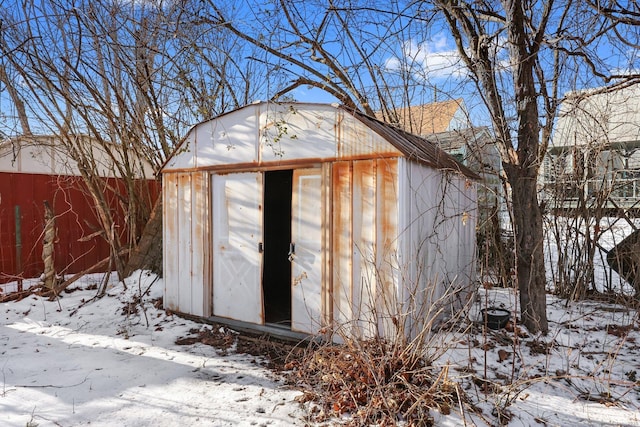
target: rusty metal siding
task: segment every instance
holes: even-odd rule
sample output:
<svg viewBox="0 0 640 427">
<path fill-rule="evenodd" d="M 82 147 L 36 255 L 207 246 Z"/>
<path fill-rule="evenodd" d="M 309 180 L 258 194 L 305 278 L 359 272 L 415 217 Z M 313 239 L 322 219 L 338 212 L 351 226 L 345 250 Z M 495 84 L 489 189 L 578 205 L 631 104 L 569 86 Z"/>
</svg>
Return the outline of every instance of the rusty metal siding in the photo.
<svg viewBox="0 0 640 427">
<path fill-rule="evenodd" d="M 322 240 L 323 242 L 322 253 L 322 326 L 327 328 L 333 324 L 333 275 L 332 238 L 333 223 L 332 208 L 332 196 L 333 194 L 331 184 L 333 180 L 331 163 L 324 163 L 322 166 L 322 194 L 323 204 L 322 227 Z"/>
<path fill-rule="evenodd" d="M 175 287 L 177 291 L 177 311 L 202 316 L 209 315 L 210 298 L 206 293 L 208 269 L 207 249 L 208 235 L 208 174 L 201 172 L 181 173 L 176 176 L 177 180 L 175 198 L 174 217 L 177 233 L 173 236 L 174 240 L 172 246 L 176 251 L 171 255 L 177 264 L 176 268 L 178 272 L 169 286 Z"/>
<path fill-rule="evenodd" d="M 179 228 L 179 212 L 182 207 L 179 202 L 178 197 L 178 184 L 179 186 L 178 174 L 173 173 L 163 174 L 163 273 L 165 286 L 163 303 L 165 309 L 173 311 L 179 311 L 179 296 L 180 272 L 181 270 L 178 257 L 178 245 L 180 229 Z"/>
<path fill-rule="evenodd" d="M 438 170 L 454 172 L 472 179 L 479 179 L 478 175 L 462 164 L 457 162 L 454 158 L 441 149 L 437 143 L 407 132 L 356 111 L 350 113 L 360 121 L 371 131 L 385 140 L 401 153 L 403 157 Z"/>
<path fill-rule="evenodd" d="M 296 178 L 306 169 L 315 168 L 313 180 L 321 182 L 321 191 L 314 187 L 312 204 L 304 193 L 294 195 L 293 206 L 308 205 L 322 216 L 309 224 L 322 229 L 310 234 L 323 243 L 309 251 L 321 257 L 318 276 L 302 285 L 303 296 L 293 291 L 292 299 L 304 301 L 309 292 L 313 297 L 313 307 L 294 306 L 292 328 L 315 334 L 328 324 L 342 333 L 364 337 L 379 333 L 388 337 L 398 332 L 397 323 L 405 312 L 420 317 L 429 309 L 430 295 L 442 278 L 463 267 L 471 252 L 466 240 L 474 238 L 469 229 L 460 226 L 463 199 L 455 191 L 462 191 L 471 174 L 427 141 L 343 108 L 302 104 L 280 105 L 261 103 L 244 108 L 196 126 L 178 155 L 162 169 L 165 176 L 190 176 L 184 183 L 175 177 L 177 205 L 166 210 L 167 215 L 174 215 L 175 232 L 165 232 L 174 241 L 175 261 L 170 261 L 178 271 L 189 266 L 189 273 L 174 274 L 177 283 L 190 283 L 188 288 L 167 289 L 169 300 L 176 299 L 181 311 L 205 316 L 209 314 L 259 325 L 264 323 L 261 274 L 262 256 L 257 248 L 262 236 L 262 175 L 266 170 L 292 169 Z M 448 240 L 452 237 L 464 238 L 464 243 Z M 406 324 L 420 326 L 420 321 Z"/>
<path fill-rule="evenodd" d="M 208 219 L 209 211 L 208 197 L 209 191 L 209 175 L 205 172 L 196 172 L 191 175 L 191 228 L 190 232 L 191 238 L 191 249 L 192 253 L 191 260 L 190 280 L 191 288 L 191 313 L 200 316 L 207 316 L 211 315 L 210 309 L 211 305 L 211 292 L 208 291 L 210 281 L 208 276 L 210 263 L 208 259 L 209 249 L 209 223 Z"/>
<path fill-rule="evenodd" d="M 348 113 L 343 110 L 338 110 L 336 125 L 336 151 L 335 155 L 337 159 L 365 159 L 391 157 L 401 156 L 401 152 L 380 135 L 376 133 L 362 121 L 357 119 L 350 113 Z"/>
<path fill-rule="evenodd" d="M 398 203 L 399 198 L 398 163 L 396 159 L 378 159 L 365 161 L 339 162 L 333 164 L 333 207 L 332 211 L 333 231 L 332 259 L 333 263 L 332 293 L 334 326 L 340 329 L 341 333 L 361 337 L 372 336 L 392 329 L 390 313 L 397 298 L 399 274 L 397 267 L 397 239 L 400 210 Z"/>
<path fill-rule="evenodd" d="M 351 225 L 353 232 L 353 272 L 352 287 L 354 316 L 357 320 L 355 324 L 359 332 L 366 336 L 371 336 L 374 331 L 375 319 L 376 314 L 374 310 L 375 304 L 377 281 L 375 268 L 376 264 L 376 230 L 378 215 L 376 203 L 376 160 L 371 160 L 353 162 L 353 188 L 352 197 L 353 213 Z"/>
<path fill-rule="evenodd" d="M 398 332 L 393 321 L 397 317 L 398 297 L 401 273 L 399 269 L 398 242 L 400 207 L 400 193 L 398 159 L 377 160 L 377 186 L 379 222 L 376 239 L 377 244 L 376 267 L 378 273 L 376 303 L 376 308 L 379 314 L 378 321 L 378 331 L 382 336 L 391 337 Z"/>
<path fill-rule="evenodd" d="M 191 173 L 167 174 L 163 177 L 164 202 L 163 207 L 164 232 L 163 237 L 165 292 L 165 307 L 171 310 L 202 316 L 210 315 L 209 267 L 209 229 L 208 173 Z"/>
<path fill-rule="evenodd" d="M 334 163 L 332 170 L 332 182 L 331 186 L 333 195 L 332 221 L 333 225 L 332 234 L 332 251 L 331 256 L 333 263 L 332 288 L 332 315 L 334 326 L 338 328 L 342 325 L 347 325 L 353 318 L 353 310 L 351 302 L 353 301 L 352 282 L 353 261 L 352 210 L 352 163 L 347 161 Z"/>
<path fill-rule="evenodd" d="M 244 169 L 289 165 L 293 168 L 300 167 L 301 162 L 325 163 L 341 159 L 362 159 L 396 157 L 402 153 L 382 136 L 377 134 L 361 120 L 356 119 L 354 115 L 331 105 L 290 103 L 286 104 L 262 103 L 244 107 L 195 126 L 190 132 L 162 169 L 162 173 L 199 170 L 235 172 L 240 167 Z"/>
</svg>

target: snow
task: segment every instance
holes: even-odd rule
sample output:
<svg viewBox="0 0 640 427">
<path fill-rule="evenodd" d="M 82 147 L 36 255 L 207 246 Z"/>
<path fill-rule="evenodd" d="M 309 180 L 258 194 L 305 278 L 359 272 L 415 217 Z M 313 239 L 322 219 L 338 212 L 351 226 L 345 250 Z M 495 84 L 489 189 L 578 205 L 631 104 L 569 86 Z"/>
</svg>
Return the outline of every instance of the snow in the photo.
<svg viewBox="0 0 640 427">
<path fill-rule="evenodd" d="M 548 336 L 532 336 L 518 337 L 504 329 L 499 331 L 485 330 L 474 335 L 481 344 L 470 349 L 468 345 L 450 349 L 445 357 L 454 365 L 466 366 L 470 358 L 475 361 L 472 366 L 478 375 L 486 378 L 500 385 L 501 393 L 485 394 L 473 387 L 468 390 L 475 402 L 489 414 L 496 407 L 504 406 L 512 415 L 510 425 L 516 425 L 591 426 L 640 426 L 640 362 L 637 356 L 640 346 L 639 319 L 636 311 L 620 305 L 594 301 L 569 302 L 547 295 L 549 330 Z M 512 318 L 516 317 L 516 292 L 512 289 L 495 288 L 479 290 L 477 306 L 505 306 L 513 312 Z M 499 356 L 500 350 L 507 352 L 503 361 Z"/>
<path fill-rule="evenodd" d="M 223 426 L 234 425 L 257 426 L 308 425 L 309 403 L 302 405 L 294 399 L 302 393 L 285 385 L 282 376 L 266 368 L 264 359 L 215 348 L 204 344 L 178 345 L 176 339 L 193 335 L 193 330 L 214 327 L 184 319 L 155 307 L 164 287 L 163 280 L 147 272 L 136 272 L 122 284 L 112 281 L 104 298 L 92 300 L 103 275 L 90 275 L 75 283 L 61 298 L 51 301 L 38 295 L 0 305 L 0 426 L 171 426 L 178 425 Z M 501 330 L 486 330 L 476 323 L 447 341 L 449 347 L 434 365 L 449 365 L 449 378 L 460 383 L 466 395 L 483 413 L 474 413 L 468 406 L 445 416 L 432 410 L 437 426 L 496 425 L 496 408 L 510 415 L 509 426 L 545 425 L 550 426 L 640 426 L 640 363 L 638 359 L 640 336 L 637 311 L 622 306 L 598 301 L 567 302 L 548 295 L 550 333 L 546 336 L 532 336 Z M 471 315 L 477 319 L 480 307 L 501 306 L 517 314 L 517 299 L 514 289 L 480 289 Z M 498 392 L 485 392 L 473 377 L 490 381 Z M 130 304 L 150 285 L 150 294 L 143 297 L 143 310 Z"/>
<path fill-rule="evenodd" d="M 182 346 L 175 344 L 176 338 L 189 335 L 189 329 L 206 327 L 156 309 L 150 304 L 152 299 L 162 295 L 163 281 L 157 280 L 151 287 L 151 295 L 145 299 L 147 326 L 144 313 L 122 315 L 124 305 L 156 278 L 150 275 L 137 273 L 127 280 L 128 290 L 124 291 L 122 284 L 111 283 L 106 297 L 86 304 L 97 292 L 86 288 L 101 281 L 101 276 L 88 276 L 73 286 L 76 291 L 52 302 L 40 297 L 30 297 L 21 301 L 2 304 L 2 321 L 0 325 L 0 425 L 5 426 L 150 426 L 196 425 L 203 426 L 250 425 L 291 425 L 300 420 L 302 413 L 293 399 L 300 393 L 289 389 L 254 357 L 234 354 L 223 356 L 212 347 L 201 344 Z"/>
</svg>

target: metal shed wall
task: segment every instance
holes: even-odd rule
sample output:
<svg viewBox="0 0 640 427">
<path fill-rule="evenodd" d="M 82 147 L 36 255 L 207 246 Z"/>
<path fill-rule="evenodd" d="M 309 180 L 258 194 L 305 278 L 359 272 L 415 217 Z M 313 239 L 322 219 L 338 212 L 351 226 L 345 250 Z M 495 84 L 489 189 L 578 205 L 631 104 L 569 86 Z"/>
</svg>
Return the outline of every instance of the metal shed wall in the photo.
<svg viewBox="0 0 640 427">
<path fill-rule="evenodd" d="M 201 316 L 211 316 L 211 269 L 209 253 L 209 225 L 210 217 L 208 191 L 208 174 L 201 172 L 185 173 L 167 174 L 163 176 L 163 244 L 164 264 L 163 268 L 165 287 L 164 305 L 166 309 Z"/>
<path fill-rule="evenodd" d="M 404 159 L 400 164 L 401 202 L 402 210 L 400 230 L 400 268 L 403 279 L 400 313 L 413 313 L 405 318 L 405 327 L 410 335 L 417 334 L 425 326 L 424 322 L 449 316 L 461 308 L 471 288 L 475 275 L 475 251 L 476 201 L 475 184 L 455 173 L 438 171 Z"/>
<path fill-rule="evenodd" d="M 269 103 L 248 106 L 195 126 L 189 133 L 179 148 L 163 168 L 163 173 L 206 169 L 230 171 L 304 160 L 323 162 L 341 159 L 359 159 L 389 157 L 396 157 L 402 154 L 381 136 L 375 133 L 360 120 L 340 109 L 327 105 L 300 104 L 294 107 Z"/>
<path fill-rule="evenodd" d="M 294 265 L 292 299 L 304 289 L 301 300 L 314 301 L 312 308 L 293 309 L 293 313 L 307 312 L 308 323 L 292 324 L 292 329 L 315 334 L 327 329 L 352 336 L 390 335 L 397 333 L 398 320 L 421 315 L 416 309 L 428 309 L 448 287 L 468 285 L 473 274 L 475 190 L 467 178 L 450 170 L 445 171 L 409 159 L 388 142 L 394 131 L 389 131 L 383 136 L 367 126 L 365 121 L 333 106 L 298 105 L 294 108 L 270 104 L 258 104 L 241 109 L 197 126 L 191 131 L 176 155 L 163 167 L 165 206 L 164 211 L 165 305 L 168 309 L 201 316 L 219 316 L 259 325 L 265 323 L 261 297 L 251 299 L 252 314 L 245 311 L 247 304 L 228 283 L 220 301 L 215 280 L 222 280 L 215 260 L 218 242 L 215 230 L 233 225 L 216 224 L 219 218 L 245 208 L 258 212 L 262 209 L 262 173 L 273 169 L 321 170 L 321 203 L 313 205 L 313 212 L 321 211 L 321 221 L 312 223 L 322 228 L 315 238 L 321 240 L 319 273 L 308 274 Z M 256 194 L 245 199 L 227 194 L 244 175 L 257 183 L 253 190 Z M 252 235 L 244 247 L 258 251 L 261 236 Z M 421 322 L 412 320 L 404 325 L 415 329 Z M 252 214 L 253 222 L 261 222 L 261 216 Z M 252 233 L 259 233 L 265 225 L 259 224 Z M 262 263 L 262 256 L 250 257 Z M 402 142 L 411 145 L 411 138 Z"/>
</svg>

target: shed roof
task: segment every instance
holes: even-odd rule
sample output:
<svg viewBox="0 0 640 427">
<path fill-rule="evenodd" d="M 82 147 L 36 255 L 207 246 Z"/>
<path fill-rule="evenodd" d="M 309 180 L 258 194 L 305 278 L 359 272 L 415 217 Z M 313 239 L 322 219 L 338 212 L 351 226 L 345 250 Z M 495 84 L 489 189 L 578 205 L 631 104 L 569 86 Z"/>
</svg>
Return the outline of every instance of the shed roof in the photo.
<svg viewBox="0 0 640 427">
<path fill-rule="evenodd" d="M 250 109 L 267 111 L 271 106 L 277 106 L 283 111 L 295 111 L 288 119 L 313 126 L 306 129 L 308 136 L 315 138 L 336 138 L 336 129 L 332 126 L 329 130 L 321 123 L 326 117 L 317 118 L 313 117 L 302 118 L 304 112 L 315 111 L 320 116 L 329 112 L 342 112 L 356 119 L 356 123 L 360 123 L 388 143 L 390 149 L 407 158 L 437 169 L 454 171 L 472 179 L 478 179 L 476 174 L 444 151 L 437 144 L 417 135 L 412 134 L 372 117 L 338 104 L 290 103 L 258 102 L 223 114 L 194 126 L 162 167 L 162 172 L 191 167 L 205 167 L 195 159 L 176 161 L 178 156 L 197 156 L 197 150 L 189 150 L 187 144 L 199 145 L 198 134 L 210 139 L 203 144 L 218 144 L 222 160 L 228 159 L 233 163 L 236 159 L 229 157 L 237 153 L 249 153 L 250 150 L 232 147 L 228 144 L 238 138 L 244 138 L 247 132 L 251 131 L 252 126 L 259 126 Z M 338 150 L 332 153 L 326 150 L 317 153 L 319 158 L 330 160 L 343 153 Z M 356 129 L 350 138 L 364 146 L 368 143 Z M 377 149 L 383 149 L 380 145 L 374 142 L 365 149 L 374 157 Z M 277 127 L 279 121 L 271 117 L 262 130 Z M 225 129 L 218 129 L 213 125 L 218 121 L 225 121 Z M 229 129 L 235 125 L 233 114 L 237 114 L 237 129 Z M 290 128 L 294 128 L 297 124 L 286 122 Z M 257 165 L 261 162 L 253 159 L 252 163 Z M 206 154 L 211 154 L 215 149 L 209 149 Z M 303 139 L 296 136 L 297 143 Z M 336 122 L 335 126 L 344 126 Z M 293 129 L 289 129 L 288 133 L 293 133 Z M 254 138 L 254 143 L 259 140 Z M 360 150 L 360 156 L 364 151 Z"/>
<path fill-rule="evenodd" d="M 478 177 L 475 173 L 448 154 L 438 145 L 437 139 L 432 140 L 407 132 L 371 117 L 358 112 L 351 113 L 373 130 L 384 138 L 404 155 L 405 157 L 433 167 L 438 169 L 455 170 L 470 178 L 477 179 Z M 464 144 L 463 140 L 460 144 Z"/>
</svg>

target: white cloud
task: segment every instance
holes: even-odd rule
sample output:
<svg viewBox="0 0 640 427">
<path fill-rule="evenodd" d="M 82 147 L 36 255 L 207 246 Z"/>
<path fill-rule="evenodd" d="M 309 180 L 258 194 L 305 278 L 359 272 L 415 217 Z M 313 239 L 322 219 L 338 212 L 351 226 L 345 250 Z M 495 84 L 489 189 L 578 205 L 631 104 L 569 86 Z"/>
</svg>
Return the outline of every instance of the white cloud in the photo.
<svg viewBox="0 0 640 427">
<path fill-rule="evenodd" d="M 427 80 L 447 78 L 459 78 L 467 76 L 467 69 L 456 47 L 451 38 L 444 34 L 438 34 L 431 40 L 419 43 L 412 39 L 402 45 L 402 56 L 389 58 L 386 62 L 386 68 L 391 71 L 408 71 L 416 78 Z M 495 42 L 493 53 L 497 72 L 509 69 L 509 58 L 505 38 L 498 38 Z"/>
<path fill-rule="evenodd" d="M 405 43 L 402 47 L 402 58 L 394 57 L 387 60 L 385 66 L 390 70 L 399 70 L 404 67 L 417 77 L 425 79 L 435 79 L 447 77 L 461 77 L 464 73 L 464 65 L 455 47 L 451 45 L 446 36 L 442 35 L 438 35 L 434 39 L 420 43 L 413 40 Z"/>
</svg>

